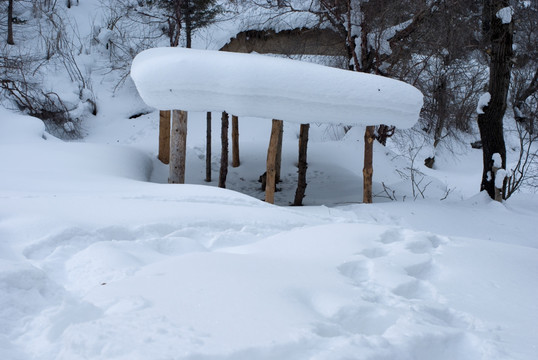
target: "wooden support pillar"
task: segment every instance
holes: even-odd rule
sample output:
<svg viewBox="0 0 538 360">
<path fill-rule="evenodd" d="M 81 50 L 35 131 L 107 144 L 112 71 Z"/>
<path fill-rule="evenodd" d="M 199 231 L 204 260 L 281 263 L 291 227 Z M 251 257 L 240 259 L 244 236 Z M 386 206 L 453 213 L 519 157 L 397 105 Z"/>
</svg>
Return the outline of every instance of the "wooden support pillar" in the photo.
<svg viewBox="0 0 538 360">
<path fill-rule="evenodd" d="M 293 205 L 296 206 L 303 206 L 302 201 L 305 195 L 305 191 L 307 186 L 306 180 L 307 164 L 307 149 L 309 130 L 310 124 L 301 124 L 300 128 L 299 143 L 298 170 L 298 182 Z"/>
<path fill-rule="evenodd" d="M 161 162 L 165 164 L 169 164 L 170 152 L 170 122 L 171 110 L 160 110 L 159 113 L 159 141 L 158 158 Z"/>
<path fill-rule="evenodd" d="M 240 166 L 239 145 L 239 132 L 238 117 L 234 115 L 232 115 L 232 167 L 238 167 Z"/>
<path fill-rule="evenodd" d="M 272 127 L 270 140 L 268 149 L 267 158 L 266 180 L 265 195 L 265 201 L 269 203 L 274 204 L 274 197 L 276 182 L 276 163 L 278 143 L 279 134 L 282 124 L 282 120 L 272 120 Z"/>
<path fill-rule="evenodd" d="M 373 143 L 375 139 L 375 126 L 367 126 L 365 132 L 364 139 L 365 143 L 364 152 L 363 182 L 363 203 L 372 203 L 372 188 L 373 166 Z"/>
<path fill-rule="evenodd" d="M 211 134 L 212 130 L 211 129 L 212 116 L 211 112 L 207 112 L 206 119 L 206 170 L 206 174 L 205 181 L 207 182 L 211 182 L 211 155 Z"/>
<path fill-rule="evenodd" d="M 275 169 L 276 173 L 275 178 L 276 183 L 282 182 L 281 181 L 281 166 L 282 154 L 283 132 L 283 121 L 279 121 L 278 138 Z"/>
<path fill-rule="evenodd" d="M 221 153 L 221 160 L 220 167 L 219 182 L 218 187 L 225 188 L 226 186 L 226 180 L 228 169 L 228 138 L 229 118 L 228 114 L 223 111 L 221 121 L 221 142 L 222 146 Z"/>
<path fill-rule="evenodd" d="M 179 110 L 172 110 L 172 126 L 170 152 L 170 168 L 169 183 L 173 183 L 184 184 L 185 182 L 186 145 L 187 135 L 187 112 Z"/>
</svg>

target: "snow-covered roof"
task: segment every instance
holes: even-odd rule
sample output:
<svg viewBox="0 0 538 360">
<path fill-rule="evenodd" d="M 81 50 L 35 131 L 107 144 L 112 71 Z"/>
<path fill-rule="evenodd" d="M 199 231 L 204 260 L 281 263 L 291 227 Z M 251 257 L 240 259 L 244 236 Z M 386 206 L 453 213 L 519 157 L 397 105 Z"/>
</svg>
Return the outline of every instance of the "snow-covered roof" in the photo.
<svg viewBox="0 0 538 360">
<path fill-rule="evenodd" d="M 421 91 L 410 85 L 396 80 L 374 75 L 343 70 L 305 62 L 259 55 L 179 48 L 155 48 L 140 53 L 133 61 L 131 75 L 142 98 L 149 105 L 162 110 L 173 109 L 192 111 L 224 111 L 236 115 L 278 119 L 301 123 L 326 123 L 372 125 L 384 123 L 396 125 L 401 128 L 410 127 L 417 121 L 423 102 Z"/>
</svg>

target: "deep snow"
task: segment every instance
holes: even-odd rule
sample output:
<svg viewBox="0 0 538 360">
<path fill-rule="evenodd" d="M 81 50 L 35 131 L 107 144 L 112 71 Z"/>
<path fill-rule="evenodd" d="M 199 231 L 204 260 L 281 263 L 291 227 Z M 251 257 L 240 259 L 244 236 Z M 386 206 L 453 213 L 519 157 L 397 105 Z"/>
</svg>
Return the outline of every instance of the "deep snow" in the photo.
<svg viewBox="0 0 538 360">
<path fill-rule="evenodd" d="M 149 105 L 161 110 L 176 109 L 191 111 L 226 111 L 234 115 L 276 119 L 301 123 L 325 123 L 355 125 L 395 124 L 402 128 L 410 128 L 417 122 L 423 103 L 423 97 L 420 91 L 407 83 L 381 76 L 351 71 L 294 60 L 267 56 L 207 50 L 168 47 L 149 49 L 137 55 L 133 61 L 131 75 L 143 100 Z"/>
<path fill-rule="evenodd" d="M 84 141 L 65 143 L 44 132 L 42 121 L 0 109 L 0 360 L 152 359 L 388 359 L 502 359 L 533 360 L 538 358 L 538 249 L 537 233 L 538 199 L 536 194 L 520 193 L 501 205 L 478 193 L 482 154 L 465 144 L 451 143 L 437 150 L 435 170 L 421 166 L 428 150 L 412 132 L 390 139 L 387 147 L 374 145 L 374 205 L 361 205 L 363 130 L 357 126 L 344 134 L 341 127 L 311 125 L 305 207 L 288 207 L 295 192 L 298 125 L 285 123 L 282 178 L 275 200 L 281 206 L 265 205 L 257 178 L 263 173 L 271 121 L 240 117 L 241 167 L 229 169 L 227 190 L 216 188 L 216 181 L 204 183 L 205 113 L 190 112 L 186 178 L 188 185 L 165 185 L 168 170 L 156 160 L 158 114 L 142 102 L 129 79 L 113 94 L 118 74 L 104 74 L 110 52 L 105 48 L 107 17 L 97 0 L 86 0 L 62 13 L 82 39 L 100 29 L 99 42 L 76 58 L 82 70 L 91 75 L 99 111 L 83 123 Z M 246 14 L 243 20 L 221 22 L 196 34 L 194 47 L 218 49 L 239 29 L 296 27 L 314 20 L 305 13 L 289 14 L 270 22 L 263 11 Z M 76 86 L 59 70 L 48 78 L 56 92 L 72 93 L 74 103 L 79 101 Z M 423 174 L 426 200 L 414 195 L 409 181 L 410 161 L 418 151 L 415 166 Z M 220 114 L 213 114 L 213 179 L 218 178 Z"/>
<path fill-rule="evenodd" d="M 96 119 L 85 142 L 66 143 L 44 135 L 41 121 L 2 110 L 0 124 L 0 145 L 0 264 L 0 357 L 4 359 L 444 359 L 533 359 L 537 356 L 537 296 L 538 252 L 535 234 L 538 207 L 535 195 L 522 194 L 501 205 L 474 191 L 480 172 L 461 165 L 481 161 L 474 149 L 457 160 L 441 160 L 438 176 L 449 185 L 453 173 L 460 186 L 445 201 L 439 201 L 443 191 L 430 188 L 428 199 L 412 201 L 409 187 L 390 169 L 403 164 L 382 146 L 376 147 L 374 178 L 379 189 L 380 177 L 407 199 L 393 202 L 377 196 L 373 205 L 360 204 L 360 131 L 350 131 L 342 142 L 327 140 L 327 133 L 313 129 L 306 203 L 311 205 L 299 208 L 273 206 L 239 192 L 203 185 L 203 152 L 204 114 L 195 115 L 189 126 L 187 178 L 191 185 L 166 185 L 163 167 L 155 158 L 158 119 L 156 112 L 137 118 Z M 230 171 L 228 186 L 262 198 L 256 178 L 262 169 L 270 121 L 241 121 L 243 165 Z M 284 145 L 284 179 L 277 199 L 283 206 L 292 199 L 297 130 L 287 124 Z M 213 131 L 219 132 L 217 118 Z"/>
</svg>

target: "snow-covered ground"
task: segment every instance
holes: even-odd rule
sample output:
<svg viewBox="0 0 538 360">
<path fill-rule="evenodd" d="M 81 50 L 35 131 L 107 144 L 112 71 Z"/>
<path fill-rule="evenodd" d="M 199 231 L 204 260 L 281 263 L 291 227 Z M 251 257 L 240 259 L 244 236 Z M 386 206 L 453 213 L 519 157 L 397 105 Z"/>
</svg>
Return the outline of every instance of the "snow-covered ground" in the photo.
<svg viewBox="0 0 538 360">
<path fill-rule="evenodd" d="M 88 137 L 82 142 L 63 142 L 43 133 L 41 121 L 1 110 L 0 122 L 0 358 L 12 360 L 47 359 L 526 359 L 538 358 L 538 244 L 537 235 L 538 197 L 521 193 L 503 204 L 495 203 L 476 191 L 480 175 L 480 151 L 470 149 L 457 156 L 438 154 L 438 169 L 426 171 L 431 184 L 424 199 L 413 200 L 410 184 L 396 173 L 408 164 L 389 149 L 375 145 L 374 205 L 361 204 L 362 131 L 354 128 L 338 141 L 335 129 L 312 126 L 307 193 L 304 208 L 289 207 L 295 188 L 298 124 L 285 124 L 282 179 L 275 206 L 264 203 L 257 179 L 263 171 L 271 121 L 240 118 L 242 166 L 229 169 L 228 191 L 204 182 L 205 114 L 190 113 L 186 185 L 166 185 L 167 168 L 156 160 L 158 114 L 154 112 L 132 119 L 128 117 L 144 107 L 126 92 L 102 102 L 102 114 L 87 124 Z M 218 178 L 219 114 L 214 114 L 213 175 Z M 393 190 L 399 201 L 390 201 L 382 196 L 382 181 Z M 440 201 L 448 187 L 452 189 L 447 199 Z"/>
<path fill-rule="evenodd" d="M 415 359 L 502 359 L 533 360 L 538 358 L 538 195 L 526 193 L 517 194 L 501 205 L 477 192 L 481 175 L 481 152 L 456 143 L 437 151 L 435 171 L 422 166 L 423 159 L 431 154 L 417 156 L 413 168 L 421 171 L 419 188 L 412 192 L 410 161 L 418 151 L 428 152 L 412 132 L 390 140 L 386 147 L 374 144 L 374 205 L 361 204 L 363 144 L 363 129 L 356 127 L 344 134 L 341 127 L 311 124 L 305 207 L 290 207 L 296 187 L 299 125 L 285 122 L 281 190 L 275 194 L 275 206 L 264 203 L 258 178 L 264 171 L 271 121 L 240 117 L 241 167 L 229 168 L 227 190 L 217 188 L 220 138 L 220 114 L 213 113 L 213 181 L 205 184 L 205 113 L 189 113 L 186 185 L 166 185 L 168 169 L 156 159 L 158 114 L 142 102 L 129 78 L 115 94 L 110 91 L 118 82 L 118 75 L 106 72 L 105 45 L 99 44 L 76 59 L 91 77 L 99 113 L 83 121 L 84 140 L 65 143 L 44 132 L 42 121 L 0 109 L 0 360 L 50 360 L 287 359 L 368 359 L 372 360 Z M 83 38 L 107 27 L 98 0 L 87 0 L 65 12 Z M 222 22 L 197 34 L 194 47 L 215 49 L 223 45 L 239 28 L 233 22 Z M 76 87 L 61 70 L 52 81 L 57 89 L 75 93 L 74 103 L 79 100 Z"/>
</svg>

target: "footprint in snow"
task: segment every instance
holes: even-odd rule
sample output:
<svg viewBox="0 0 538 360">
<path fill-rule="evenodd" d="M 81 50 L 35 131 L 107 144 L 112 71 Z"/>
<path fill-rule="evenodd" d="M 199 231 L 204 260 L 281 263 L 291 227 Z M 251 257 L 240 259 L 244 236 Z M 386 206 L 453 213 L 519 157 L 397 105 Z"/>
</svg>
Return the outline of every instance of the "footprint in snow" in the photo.
<svg viewBox="0 0 538 360">
<path fill-rule="evenodd" d="M 409 281 L 397 286 L 392 292 L 396 295 L 400 296 L 409 300 L 425 300 L 434 299 L 437 297 L 437 293 L 434 287 L 429 283 L 425 281 L 417 279 L 413 279 Z"/>
<path fill-rule="evenodd" d="M 421 234 L 415 239 L 409 242 L 406 246 L 407 249 L 413 253 L 417 254 L 421 254 L 430 253 L 436 249 L 442 244 L 447 241 L 436 235 L 423 235 Z"/>
<path fill-rule="evenodd" d="M 338 271 L 344 276 L 352 280 L 355 285 L 357 285 L 370 279 L 373 265 L 370 260 L 360 260 L 356 261 L 350 261 L 345 263 L 338 266 Z"/>
<path fill-rule="evenodd" d="M 402 241 L 404 240 L 404 236 L 401 229 L 391 229 L 386 231 L 380 235 L 380 241 L 384 244 L 388 244 Z"/>
<path fill-rule="evenodd" d="M 371 248 L 367 248 L 361 251 L 360 254 L 370 259 L 374 259 L 382 257 L 388 255 L 389 252 L 385 249 L 381 247 L 373 247 Z"/>
</svg>

